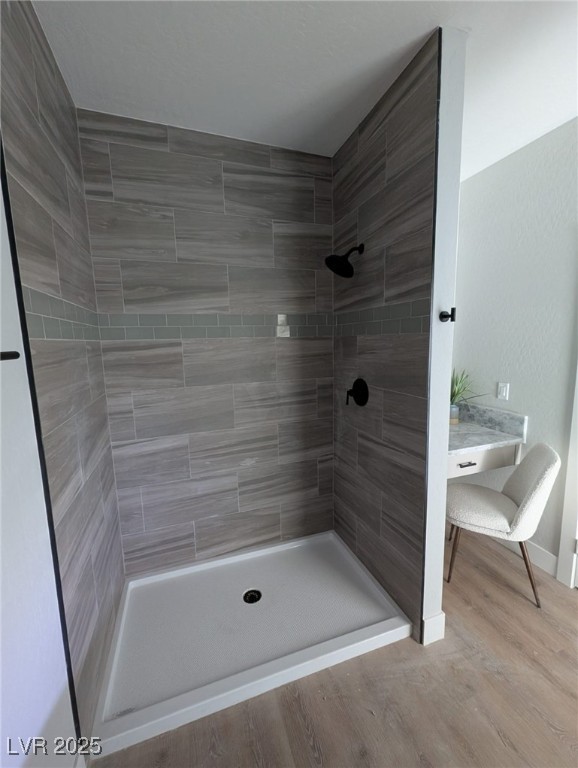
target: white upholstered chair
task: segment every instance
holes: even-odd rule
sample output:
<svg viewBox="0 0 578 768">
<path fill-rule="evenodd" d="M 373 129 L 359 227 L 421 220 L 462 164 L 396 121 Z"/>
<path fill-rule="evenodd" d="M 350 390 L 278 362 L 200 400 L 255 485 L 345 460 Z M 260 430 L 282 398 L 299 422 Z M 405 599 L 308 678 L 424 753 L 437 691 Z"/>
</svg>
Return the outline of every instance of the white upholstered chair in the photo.
<svg viewBox="0 0 578 768">
<path fill-rule="evenodd" d="M 451 523 L 450 540 L 455 529 L 455 534 L 447 582 L 451 580 L 462 528 L 463 529 L 519 543 L 538 608 L 540 604 L 537 588 L 525 542 L 535 533 L 561 464 L 558 454 L 546 444 L 537 444 L 528 453 L 509 478 L 500 492 L 484 486 L 461 483 L 448 485 L 447 502 L 447 520 Z"/>
</svg>

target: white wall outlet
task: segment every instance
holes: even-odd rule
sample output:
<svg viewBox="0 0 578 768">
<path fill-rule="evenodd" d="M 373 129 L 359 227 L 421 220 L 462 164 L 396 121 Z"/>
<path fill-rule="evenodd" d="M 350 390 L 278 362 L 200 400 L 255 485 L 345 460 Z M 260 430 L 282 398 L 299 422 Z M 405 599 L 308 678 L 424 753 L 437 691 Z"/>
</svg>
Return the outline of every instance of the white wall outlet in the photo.
<svg viewBox="0 0 578 768">
<path fill-rule="evenodd" d="M 509 391 L 510 383 L 505 383 L 499 382 L 497 386 L 497 399 L 502 400 L 509 400 Z"/>
</svg>

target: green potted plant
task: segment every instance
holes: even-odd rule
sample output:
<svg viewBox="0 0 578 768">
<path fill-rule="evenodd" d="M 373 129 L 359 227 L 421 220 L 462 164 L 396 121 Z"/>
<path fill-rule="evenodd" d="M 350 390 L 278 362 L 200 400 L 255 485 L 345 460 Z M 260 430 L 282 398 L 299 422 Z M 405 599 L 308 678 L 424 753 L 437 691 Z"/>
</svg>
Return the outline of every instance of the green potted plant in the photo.
<svg viewBox="0 0 578 768">
<path fill-rule="evenodd" d="M 472 392 L 471 386 L 472 382 L 469 374 L 464 370 L 458 373 L 454 367 L 451 378 L 450 403 L 450 425 L 454 425 L 459 423 L 459 404 L 475 397 L 479 397 L 481 395 L 471 394 L 469 397 L 465 396 Z"/>
</svg>

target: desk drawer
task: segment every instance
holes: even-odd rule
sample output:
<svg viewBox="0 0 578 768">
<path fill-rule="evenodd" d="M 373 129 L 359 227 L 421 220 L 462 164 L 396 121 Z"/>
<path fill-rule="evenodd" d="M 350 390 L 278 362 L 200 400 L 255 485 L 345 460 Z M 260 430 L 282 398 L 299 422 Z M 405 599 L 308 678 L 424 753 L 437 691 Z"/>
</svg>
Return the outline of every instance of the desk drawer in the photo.
<svg viewBox="0 0 578 768">
<path fill-rule="evenodd" d="M 500 447 L 452 455 L 448 455 L 448 478 L 453 478 L 472 474 L 515 464 L 515 454 L 516 450 L 515 446 Z"/>
</svg>

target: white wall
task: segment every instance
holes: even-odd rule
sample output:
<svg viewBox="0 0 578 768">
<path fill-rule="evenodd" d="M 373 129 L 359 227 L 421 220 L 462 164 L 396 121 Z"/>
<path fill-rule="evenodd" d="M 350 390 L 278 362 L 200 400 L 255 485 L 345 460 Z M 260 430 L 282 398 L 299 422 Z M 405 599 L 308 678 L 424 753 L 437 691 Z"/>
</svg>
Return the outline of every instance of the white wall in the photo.
<svg viewBox="0 0 578 768">
<path fill-rule="evenodd" d="M 577 138 L 578 122 L 575 118 L 461 184 L 461 195 L 456 302 L 457 318 L 454 340 L 454 367 L 468 369 L 478 393 L 491 393 L 475 402 L 525 413 L 529 416 L 528 447 L 537 442 L 547 442 L 559 452 L 564 464 L 533 542 L 557 556 L 558 551 L 575 379 L 578 326 L 577 309 L 578 257 L 577 216 Z M 509 402 L 496 400 L 496 382 L 511 382 Z"/>
<path fill-rule="evenodd" d="M 27 765 L 65 768 L 74 764 L 73 758 L 40 755 L 36 758 L 7 754 L 7 739 L 12 738 L 13 751 L 21 752 L 17 740 L 38 736 L 53 740 L 55 736 L 75 736 L 65 662 L 46 512 L 35 431 L 18 314 L 3 202 L 0 196 L 1 239 L 0 244 L 0 297 L 1 301 L 0 340 L 2 350 L 17 350 L 22 354 L 19 360 L 0 363 L 0 554 L 1 558 L 0 579 L 0 658 L 1 662 L 0 765 L 4 768 Z"/>
</svg>

